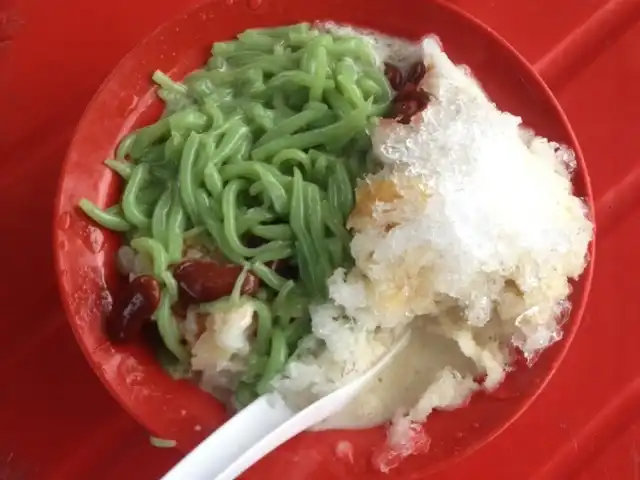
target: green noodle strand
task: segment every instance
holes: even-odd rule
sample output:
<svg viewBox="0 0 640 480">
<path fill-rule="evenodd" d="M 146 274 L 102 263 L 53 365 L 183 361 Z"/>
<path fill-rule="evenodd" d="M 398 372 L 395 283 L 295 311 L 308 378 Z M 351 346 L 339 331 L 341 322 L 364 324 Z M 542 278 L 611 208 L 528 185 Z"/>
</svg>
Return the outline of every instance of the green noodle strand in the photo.
<svg viewBox="0 0 640 480">
<path fill-rule="evenodd" d="M 151 230 L 152 236 L 168 249 L 169 247 L 167 238 L 168 228 L 168 220 L 172 199 L 172 189 L 167 189 L 162 195 L 155 207 L 151 221 Z"/>
<path fill-rule="evenodd" d="M 165 291 L 163 291 L 160 304 L 154 316 L 158 327 L 159 332 L 164 343 L 171 352 L 175 355 L 178 360 L 185 363 L 189 361 L 190 355 L 180 341 L 181 335 L 175 319 L 171 310 L 171 296 Z"/>
<path fill-rule="evenodd" d="M 172 194 L 172 202 L 169 211 L 167 223 L 167 249 L 169 260 L 172 262 L 178 261 L 182 257 L 183 241 L 183 236 L 186 226 L 186 221 L 185 212 L 180 200 L 178 192 L 174 191 Z"/>
<path fill-rule="evenodd" d="M 314 266 L 314 253 L 313 245 L 310 234 L 307 230 L 305 221 L 304 184 L 300 171 L 297 168 L 294 173 L 293 190 L 291 204 L 290 224 L 298 240 L 296 244 L 297 261 L 302 281 L 303 281 L 314 295 L 320 296 L 322 291 L 321 281 L 318 277 L 316 268 Z"/>
<path fill-rule="evenodd" d="M 92 202 L 86 199 L 81 199 L 78 206 L 93 220 L 100 225 L 110 230 L 121 232 L 126 232 L 130 230 L 131 226 L 124 217 L 120 209 L 118 207 L 117 211 L 109 210 L 102 210 Z"/>
<path fill-rule="evenodd" d="M 165 286 L 167 294 L 170 298 L 172 302 L 176 301 L 178 298 L 178 286 L 177 282 L 170 271 L 167 270 L 162 273 L 161 279 Z"/>
<path fill-rule="evenodd" d="M 161 71 L 155 71 L 152 76 L 152 80 L 162 88 L 166 90 L 171 90 L 178 94 L 186 94 L 187 88 L 183 85 L 173 81 L 173 80 Z"/>
<path fill-rule="evenodd" d="M 257 225 L 251 229 L 252 233 L 257 236 L 267 240 L 290 240 L 294 237 L 293 232 L 291 228 L 288 224 L 276 224 L 274 225 Z"/>
<path fill-rule="evenodd" d="M 316 257 L 315 266 L 319 278 L 325 280 L 331 275 L 332 271 L 328 247 L 326 244 L 325 233 L 325 225 L 322 218 L 322 207 L 320 193 L 318 187 L 313 184 L 308 184 L 305 193 L 305 206 L 308 229 L 310 233 L 312 242 L 315 248 Z M 326 282 L 320 281 L 321 294 L 325 295 Z"/>
<path fill-rule="evenodd" d="M 260 262 L 253 262 L 252 269 L 255 274 L 271 288 L 277 291 L 281 289 L 286 283 L 286 279 L 285 279 L 279 275 L 273 270 Z"/>
<path fill-rule="evenodd" d="M 204 182 L 207 189 L 213 198 L 219 198 L 222 193 L 224 186 L 223 181 L 221 177 L 218 169 L 215 164 L 211 163 L 204 169 Z"/>
<path fill-rule="evenodd" d="M 124 137 L 119 144 L 116 150 L 115 160 L 119 161 L 124 161 L 129 154 L 134 141 L 136 137 L 136 133 L 134 132 Z"/>
<path fill-rule="evenodd" d="M 263 354 L 267 352 L 270 337 L 271 337 L 273 326 L 273 320 L 271 310 L 265 303 L 254 298 L 251 302 L 256 312 L 258 321 L 257 324 L 257 329 L 254 349 L 257 354 Z"/>
<path fill-rule="evenodd" d="M 199 136 L 192 132 L 189 136 L 185 144 L 180 164 L 179 179 L 179 189 L 182 203 L 192 222 L 196 222 L 197 218 L 197 210 L 194 191 L 194 166 L 196 159 L 199 143 Z"/>
<path fill-rule="evenodd" d="M 125 180 L 129 180 L 131 176 L 133 169 L 133 165 L 130 163 L 125 161 L 108 159 L 103 163 L 112 170 L 117 173 Z"/>
<path fill-rule="evenodd" d="M 276 328 L 272 330 L 271 339 L 271 351 L 265 367 L 263 375 L 256 387 L 257 393 L 262 395 L 268 392 L 270 388 L 270 383 L 283 368 L 288 358 L 289 353 L 286 338 L 282 330 Z"/>
<path fill-rule="evenodd" d="M 140 164 L 134 168 L 130 179 L 125 188 L 122 200 L 122 210 L 127 221 L 139 228 L 146 228 L 151 220 L 143 214 L 139 203 L 137 197 L 140 192 L 144 182 L 147 180 L 149 173 L 149 167 L 145 164 Z"/>
<path fill-rule="evenodd" d="M 213 239 L 216 245 L 225 256 L 228 259 L 235 263 L 240 264 L 244 261 L 244 258 L 233 249 L 230 242 L 225 234 L 223 224 L 211 214 L 212 209 L 210 207 L 202 197 L 198 197 L 197 200 L 201 218 L 204 223 L 206 229 Z"/>
<path fill-rule="evenodd" d="M 218 157 L 215 163 L 223 163 L 224 161 L 235 153 L 239 152 L 243 147 L 243 143 L 249 143 L 249 130 L 247 126 L 243 124 L 239 119 L 234 122 L 230 123 L 218 148 L 215 154 Z"/>
<path fill-rule="evenodd" d="M 146 237 L 141 237 L 131 241 L 131 246 L 140 253 L 145 253 L 151 258 L 153 265 L 153 273 L 157 278 L 161 278 L 168 266 L 169 262 L 169 258 L 163 246 L 155 239 Z"/>
</svg>

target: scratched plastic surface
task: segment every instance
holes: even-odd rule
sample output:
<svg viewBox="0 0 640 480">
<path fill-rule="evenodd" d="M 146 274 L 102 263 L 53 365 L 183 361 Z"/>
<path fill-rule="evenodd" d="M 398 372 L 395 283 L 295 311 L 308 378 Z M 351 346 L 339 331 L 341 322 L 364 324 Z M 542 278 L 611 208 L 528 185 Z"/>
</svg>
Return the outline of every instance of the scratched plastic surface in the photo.
<svg viewBox="0 0 640 480">
<path fill-rule="evenodd" d="M 179 452 L 151 448 L 146 433 L 119 408 L 96 379 L 74 341 L 59 305 L 50 248 L 52 202 L 61 161 L 76 122 L 101 81 L 129 49 L 157 26 L 198 2 L 114 0 L 101 4 L 71 0 L 52 2 L 25 0 L 14 5 L 0 2 L 0 189 L 2 221 L 0 225 L 4 281 L 1 292 L 0 370 L 4 378 L 0 390 L 0 479 L 154 479 L 178 458 Z M 640 231 L 640 169 L 634 147 L 638 133 L 640 20 L 640 0 L 536 0 L 528 2 L 505 0 L 461 0 L 454 2 L 496 30 L 534 64 L 559 99 L 579 139 L 591 175 L 598 221 L 597 267 L 590 300 L 578 334 L 554 377 L 523 415 L 492 440 L 457 463 L 424 478 L 457 480 L 479 476 L 498 479 L 537 479 L 624 480 L 640 478 L 640 351 L 636 348 L 640 330 L 635 306 L 640 255 L 636 239 Z M 295 462 L 295 449 L 286 476 L 292 480 L 324 477 L 347 478 L 332 452 L 305 453 L 305 463 Z M 253 0 L 250 5 L 259 15 L 262 5 Z"/>
</svg>

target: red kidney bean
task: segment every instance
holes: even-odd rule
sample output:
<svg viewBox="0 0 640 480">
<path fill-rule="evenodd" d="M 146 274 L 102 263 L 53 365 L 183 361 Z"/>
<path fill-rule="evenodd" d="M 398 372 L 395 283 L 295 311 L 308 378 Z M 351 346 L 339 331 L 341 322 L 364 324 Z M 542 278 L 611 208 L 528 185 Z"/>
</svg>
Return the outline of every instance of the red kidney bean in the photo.
<svg viewBox="0 0 640 480">
<path fill-rule="evenodd" d="M 420 103 L 424 102 L 425 106 L 428 101 L 430 97 L 428 93 L 423 89 L 419 88 L 412 84 L 407 84 L 404 89 L 396 94 L 393 100 L 395 102 L 409 100 L 416 100 Z"/>
<path fill-rule="evenodd" d="M 149 320 L 159 305 L 161 293 L 160 283 L 150 275 L 143 275 L 134 278 L 126 287 L 122 293 L 116 298 L 106 320 L 106 334 L 113 343 L 120 343 L 132 340 L 139 334 L 145 322 Z"/>
<path fill-rule="evenodd" d="M 414 115 L 422 111 L 427 107 L 429 99 L 428 93 L 421 89 L 417 89 L 414 85 L 407 84 L 404 89 L 395 96 L 392 102 L 390 116 L 397 119 L 399 123 L 405 124 L 409 124 Z"/>
<path fill-rule="evenodd" d="M 411 65 L 408 72 L 406 78 L 406 83 L 411 84 L 417 85 L 421 82 L 424 77 L 426 73 L 426 67 L 423 61 L 417 61 Z"/>
<path fill-rule="evenodd" d="M 417 111 L 416 113 L 422 112 L 428 106 L 429 98 L 428 94 L 427 93 L 423 91 L 419 91 L 415 97 L 414 96 L 414 100 L 416 103 L 417 107 Z"/>
<path fill-rule="evenodd" d="M 237 265 L 227 265 L 208 260 L 198 259 L 189 259 L 178 264 L 172 272 L 180 288 L 181 299 L 188 304 L 195 304 L 213 301 L 231 294 L 236 281 L 243 269 Z M 253 294 L 259 289 L 259 280 L 253 273 L 248 273 L 241 289 L 242 294 L 249 295 Z"/>
<path fill-rule="evenodd" d="M 396 117 L 403 118 L 408 118 L 409 120 L 419 111 L 419 106 L 417 100 L 413 99 L 409 99 L 401 102 L 395 103 L 393 107 L 394 112 Z"/>
<path fill-rule="evenodd" d="M 413 84 L 407 83 L 401 91 L 397 92 L 393 99 L 394 102 L 402 101 L 410 99 L 420 95 L 421 90 L 418 90 L 417 86 Z"/>
<path fill-rule="evenodd" d="M 389 83 L 393 90 L 398 91 L 402 90 L 405 82 L 402 73 L 399 68 L 392 64 L 384 62 L 384 73 Z"/>
</svg>

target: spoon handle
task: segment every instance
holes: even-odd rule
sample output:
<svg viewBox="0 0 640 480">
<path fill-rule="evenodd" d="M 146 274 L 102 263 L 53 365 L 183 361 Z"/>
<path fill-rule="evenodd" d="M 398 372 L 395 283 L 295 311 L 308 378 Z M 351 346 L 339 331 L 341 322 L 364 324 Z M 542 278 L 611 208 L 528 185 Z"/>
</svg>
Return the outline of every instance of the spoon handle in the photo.
<svg viewBox="0 0 640 480">
<path fill-rule="evenodd" d="M 161 480 L 210 480 L 217 479 L 222 472 L 226 470 L 263 438 L 290 419 L 294 414 L 276 394 L 268 394 L 260 397 L 229 420 L 187 455 L 164 476 Z M 236 474 L 238 475 L 250 466 L 250 464 Z"/>
</svg>

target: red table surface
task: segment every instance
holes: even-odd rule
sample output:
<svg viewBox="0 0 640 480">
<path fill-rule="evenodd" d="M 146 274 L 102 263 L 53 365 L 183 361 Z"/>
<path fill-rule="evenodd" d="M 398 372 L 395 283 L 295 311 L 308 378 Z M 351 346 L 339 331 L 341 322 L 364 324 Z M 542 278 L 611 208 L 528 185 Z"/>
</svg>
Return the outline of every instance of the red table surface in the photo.
<svg viewBox="0 0 640 480">
<path fill-rule="evenodd" d="M 96 379 L 76 346 L 59 304 L 50 244 L 53 198 L 63 155 L 81 113 L 102 80 L 128 50 L 159 24 L 199 2 L 159 0 L 150 1 L 22 0 L 0 0 L 0 244 L 3 280 L 0 295 L 0 375 L 0 480 L 63 479 L 156 479 L 180 457 L 178 451 L 151 448 L 146 432 L 125 414 Z M 635 147 L 640 131 L 637 111 L 640 106 L 640 0 L 453 0 L 509 40 L 541 73 L 561 102 L 579 138 L 590 171 L 597 206 L 598 236 L 596 275 L 586 315 L 562 366 L 528 410 L 493 440 L 431 479 L 468 479 L 464 472 L 477 471 L 477 478 L 616 480 L 640 479 L 640 325 L 636 299 L 640 294 L 636 272 L 640 270 L 640 249 L 635 236 L 640 233 L 640 163 Z M 304 479 L 302 472 L 290 480 Z"/>
</svg>

